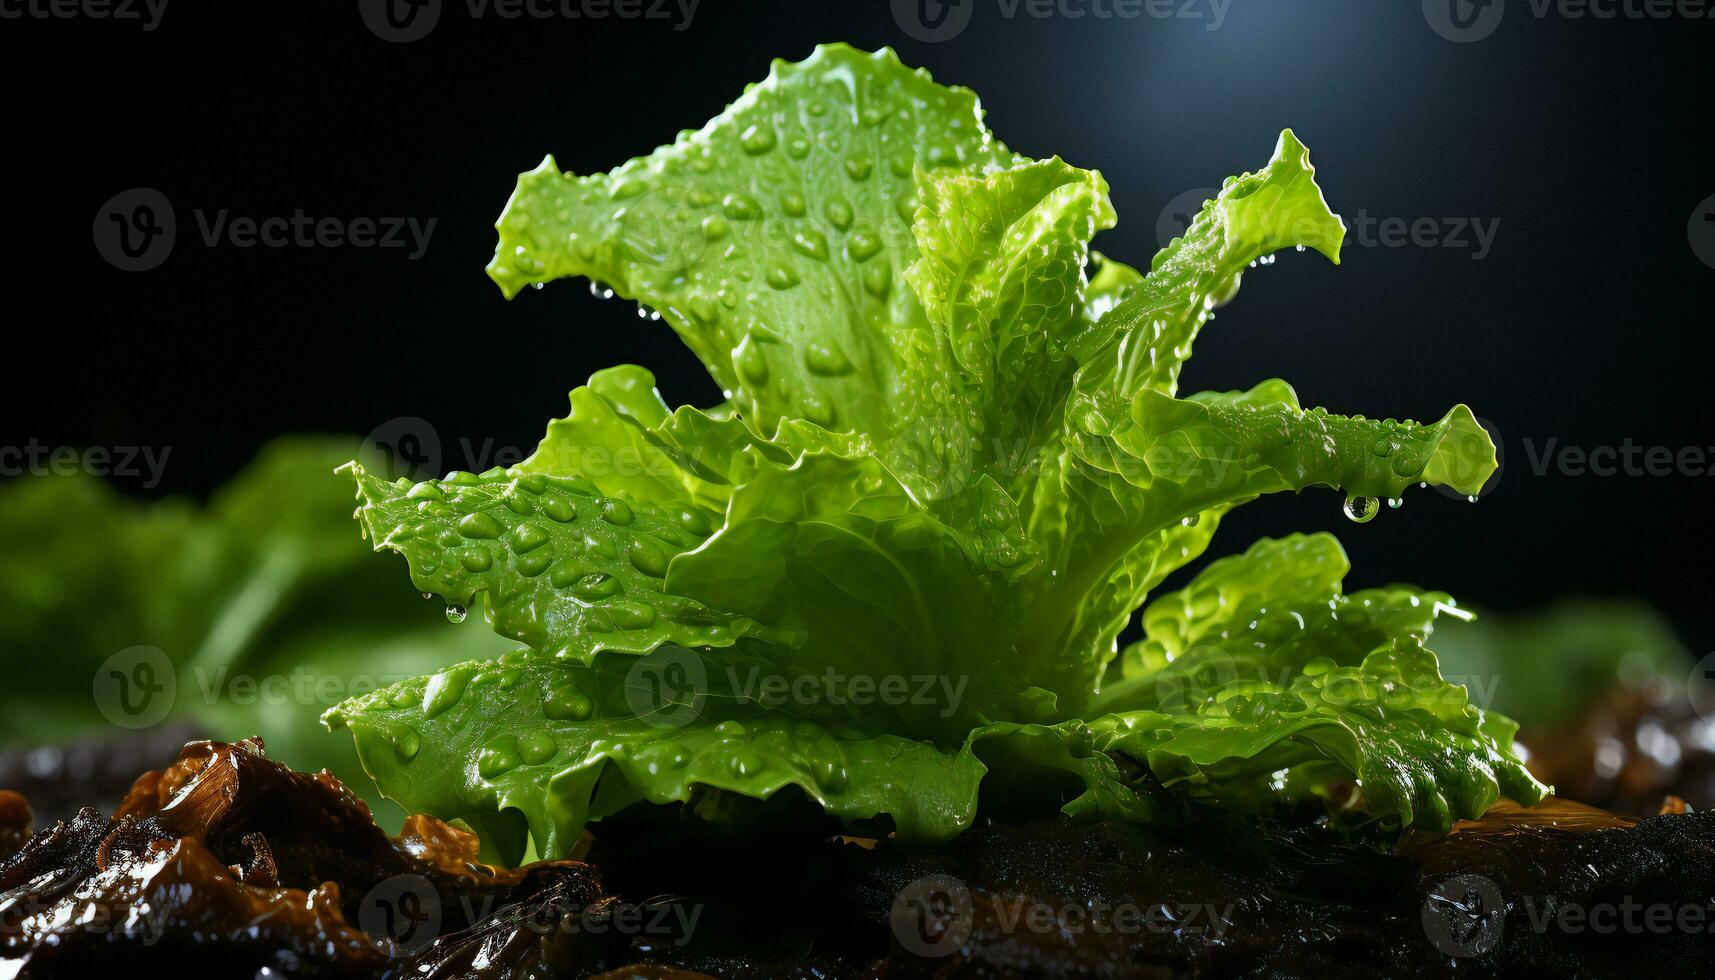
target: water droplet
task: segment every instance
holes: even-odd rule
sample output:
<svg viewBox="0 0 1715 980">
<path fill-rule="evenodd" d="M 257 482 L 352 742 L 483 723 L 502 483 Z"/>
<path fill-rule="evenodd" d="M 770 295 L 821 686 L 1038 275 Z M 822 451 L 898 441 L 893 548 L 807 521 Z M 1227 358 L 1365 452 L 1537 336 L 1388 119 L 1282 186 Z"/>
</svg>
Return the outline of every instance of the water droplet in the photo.
<svg viewBox="0 0 1715 980">
<path fill-rule="evenodd" d="M 469 669 L 455 669 L 439 672 L 430 678 L 423 692 L 422 709 L 425 718 L 433 718 L 451 708 L 462 696 L 471 679 L 473 672 Z"/>
<path fill-rule="evenodd" d="M 504 531 L 503 526 L 494 518 L 485 512 L 475 512 L 467 515 L 459 521 L 457 527 L 460 534 L 469 539 L 498 539 Z"/>
<path fill-rule="evenodd" d="M 456 604 L 450 604 L 445 607 L 445 614 L 448 620 L 456 625 L 464 622 L 468 615 L 466 607 Z"/>
<path fill-rule="evenodd" d="M 766 274 L 766 280 L 770 286 L 778 290 L 785 290 L 796 286 L 800 281 L 798 275 L 789 266 L 777 265 L 770 268 Z"/>
<path fill-rule="evenodd" d="M 847 251 L 851 258 L 860 263 L 865 262 L 880 250 L 881 245 L 876 236 L 864 231 L 858 231 L 851 234 L 847 241 Z"/>
<path fill-rule="evenodd" d="M 837 346 L 825 343 L 813 343 L 806 347 L 804 356 L 806 367 L 811 373 L 826 376 L 834 376 L 846 374 L 852 370 L 853 366 L 849 360 Z"/>
<path fill-rule="evenodd" d="M 480 752 L 477 759 L 479 775 L 486 779 L 490 779 L 516 768 L 523 763 L 516 737 L 511 735 L 501 735 L 490 741 Z"/>
<path fill-rule="evenodd" d="M 551 720 L 587 720 L 592 713 L 594 706 L 592 700 L 574 685 L 568 684 L 552 689 L 543 703 L 544 715 Z"/>
<path fill-rule="evenodd" d="M 508 544 L 515 553 L 522 555 L 548 544 L 550 539 L 547 531 L 535 524 L 523 523 L 514 528 L 508 536 Z"/>
<path fill-rule="evenodd" d="M 1390 509 L 1399 509 L 1403 504 L 1403 498 L 1399 497 L 1393 497 L 1388 499 L 1387 503 Z"/>
<path fill-rule="evenodd" d="M 622 500 L 615 498 L 604 501 L 601 506 L 602 518 L 607 522 L 616 526 L 629 526 L 635 518 L 632 508 Z"/>
<path fill-rule="evenodd" d="M 546 496 L 541 503 L 542 511 L 553 520 L 559 523 L 566 523 L 572 521 L 576 516 L 576 507 L 573 502 L 560 495 Z"/>
<path fill-rule="evenodd" d="M 891 283 L 891 268 L 887 263 L 882 263 L 871 266 L 865 270 L 863 277 L 864 289 L 878 299 L 884 299 L 888 294 Z"/>
<path fill-rule="evenodd" d="M 617 595 L 624 590 L 621 582 L 612 576 L 601 572 L 594 572 L 583 577 L 573 584 L 571 590 L 577 597 L 586 601 L 592 601 Z"/>
<path fill-rule="evenodd" d="M 518 752 L 525 764 L 536 765 L 546 762 L 556 754 L 558 747 L 552 735 L 546 732 L 536 730 L 520 735 L 517 740 Z"/>
<path fill-rule="evenodd" d="M 1200 520 L 1200 515 L 1194 514 L 1182 518 L 1179 522 L 1181 526 L 1188 528 L 1197 526 Z"/>
<path fill-rule="evenodd" d="M 755 199 L 744 193 L 736 192 L 724 196 L 722 203 L 723 213 L 727 219 L 736 221 L 749 220 L 757 216 L 760 208 Z"/>
<path fill-rule="evenodd" d="M 765 153 L 772 149 L 776 143 L 776 137 L 772 128 L 764 125 L 752 125 L 744 130 L 740 137 L 740 143 L 745 152 L 754 155 Z"/>
<path fill-rule="evenodd" d="M 820 232 L 810 228 L 806 228 L 795 232 L 791 240 L 793 247 L 802 254 L 819 261 L 826 261 L 828 257 L 828 246 L 825 238 Z"/>
<path fill-rule="evenodd" d="M 667 573 L 668 559 L 664 551 L 652 542 L 640 537 L 632 542 L 628 550 L 628 556 L 633 566 L 643 573 L 659 578 Z"/>
<path fill-rule="evenodd" d="M 421 744 L 420 737 L 414 729 L 406 727 L 393 735 L 391 741 L 395 752 L 401 761 L 410 762 L 420 751 Z"/>
<path fill-rule="evenodd" d="M 853 220 L 853 212 L 851 206 L 844 201 L 836 199 L 828 202 L 824 209 L 828 220 L 836 228 L 842 231 L 848 229 Z"/>
<path fill-rule="evenodd" d="M 769 376 L 769 365 L 760 343 L 753 333 L 747 333 L 741 341 L 734 354 L 737 369 L 740 376 L 746 383 L 754 387 L 761 387 L 766 384 Z"/>
<path fill-rule="evenodd" d="M 1343 509 L 1346 517 L 1356 523 L 1365 523 L 1373 519 L 1379 509 L 1379 502 L 1376 497 L 1365 496 L 1347 497 Z"/>
</svg>

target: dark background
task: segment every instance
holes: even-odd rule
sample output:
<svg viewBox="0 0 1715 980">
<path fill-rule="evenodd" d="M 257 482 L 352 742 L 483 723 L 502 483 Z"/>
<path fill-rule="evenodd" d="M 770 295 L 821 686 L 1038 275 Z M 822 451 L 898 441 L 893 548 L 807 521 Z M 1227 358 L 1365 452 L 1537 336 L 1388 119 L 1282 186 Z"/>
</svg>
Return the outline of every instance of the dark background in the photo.
<svg viewBox="0 0 1715 980">
<path fill-rule="evenodd" d="M 818 40 L 896 46 L 904 60 L 981 92 L 992 129 L 1014 149 L 1104 171 L 1122 221 L 1097 247 L 1136 265 L 1148 262 L 1162 206 L 1184 192 L 1263 164 L 1284 125 L 1308 142 L 1332 207 L 1351 218 L 1499 221 L 1491 251 L 1477 261 L 1474 245 L 1349 245 L 1342 268 L 1295 253 L 1256 273 L 1201 340 L 1184 387 L 1241 387 L 1274 375 L 1293 381 L 1303 399 L 1338 411 L 1432 419 L 1460 400 L 1497 425 L 1509 464 L 1493 493 L 1476 506 L 1420 491 L 1364 527 L 1348 526 L 1335 493 L 1264 500 L 1231 519 L 1213 551 L 1235 551 L 1260 534 L 1331 527 L 1352 552 L 1358 584 L 1408 578 L 1496 608 L 1528 607 L 1566 593 L 1643 595 L 1669 612 L 1697 651 L 1715 647 L 1703 610 L 1715 533 L 1705 509 L 1715 477 L 1536 474 L 1529 456 L 1551 441 L 1577 446 L 1712 446 L 1710 302 L 1715 276 L 1687 239 L 1694 211 L 1715 192 L 1708 124 L 1714 20 L 1533 17 L 1526 0 L 1510 0 L 1492 37 L 1463 45 L 1436 35 L 1419 3 L 1235 1 L 1215 31 L 1206 0 L 1192 3 L 1200 19 L 1005 16 L 1001 0 L 969 0 L 969 28 L 942 44 L 913 40 L 885 3 L 703 0 L 687 28 L 663 19 L 473 18 L 464 0 L 449 0 L 434 31 L 415 43 L 388 43 L 366 27 L 354 1 L 221 4 L 171 0 L 158 25 L 37 17 L 0 20 L 0 79 L 5 83 L 8 325 L 0 445 L 171 447 L 160 487 L 120 480 L 137 495 L 207 494 L 271 436 L 293 430 L 366 432 L 404 415 L 429 419 L 442 441 L 445 469 L 506 460 L 495 447 L 531 448 L 569 389 L 599 367 L 630 360 L 653 367 L 669 400 L 710 404 L 717 392 L 667 328 L 565 282 L 507 304 L 482 272 L 514 177 L 551 151 L 568 170 L 604 170 L 704 123 L 779 57 L 802 58 Z M 438 219 L 421 261 L 397 249 L 204 247 L 192 212 L 227 209 L 235 215 Z M 152 272 L 118 272 L 92 246 L 92 219 L 113 195 L 138 186 L 161 190 L 178 213 L 178 247 Z"/>
</svg>

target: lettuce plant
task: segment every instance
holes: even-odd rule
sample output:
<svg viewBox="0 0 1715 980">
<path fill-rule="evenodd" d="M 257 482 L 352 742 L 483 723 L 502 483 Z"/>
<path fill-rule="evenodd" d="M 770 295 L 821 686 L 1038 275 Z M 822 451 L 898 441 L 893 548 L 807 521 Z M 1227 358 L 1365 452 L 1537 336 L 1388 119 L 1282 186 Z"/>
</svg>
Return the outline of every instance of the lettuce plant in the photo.
<svg viewBox="0 0 1715 980">
<path fill-rule="evenodd" d="M 523 465 L 415 484 L 385 481 L 353 464 L 361 522 L 377 548 L 402 553 L 417 587 L 460 607 L 481 601 L 495 630 L 526 647 L 497 661 L 467 663 L 341 704 L 325 720 L 352 731 L 367 771 L 405 806 L 467 821 L 519 852 L 523 825 L 540 855 L 563 855 L 588 823 L 637 803 L 683 802 L 709 792 L 764 800 L 791 786 L 843 822 L 885 821 L 901 838 L 946 839 L 972 823 L 985 778 L 1068 795 L 1065 812 L 1152 820 L 1165 793 L 1261 812 L 1358 788 L 1343 814 L 1377 827 L 1442 829 L 1505 796 L 1532 804 L 1545 793 L 1512 753 L 1513 722 L 1472 706 L 1424 645 L 1438 615 L 1464 616 L 1449 596 L 1402 587 L 1345 593 L 1346 556 L 1325 534 L 1261 541 L 1143 609 L 1144 640 L 1120 651 L 1115 640 L 1162 578 L 1202 554 L 1226 512 L 1265 493 L 1336 487 L 1356 520 L 1420 482 L 1474 495 L 1495 467 L 1494 447 L 1463 405 L 1430 425 L 1305 409 L 1285 381 L 1181 396 L 1177 380 L 1198 333 L 1251 268 L 1282 249 L 1313 249 L 1337 263 L 1344 228 L 1325 203 L 1303 144 L 1288 130 L 1263 169 L 1231 179 L 1144 272 L 1092 253 L 1090 239 L 1116 221 L 1101 174 L 1013 153 L 988 133 L 975 95 L 903 66 L 894 54 L 833 45 L 774 70 L 704 128 L 603 175 L 563 174 L 551 158 L 518 180 L 489 273 L 508 296 L 557 278 L 585 277 L 673 327 L 726 393 L 717 408 L 669 407 L 641 366 L 596 372 Z"/>
</svg>

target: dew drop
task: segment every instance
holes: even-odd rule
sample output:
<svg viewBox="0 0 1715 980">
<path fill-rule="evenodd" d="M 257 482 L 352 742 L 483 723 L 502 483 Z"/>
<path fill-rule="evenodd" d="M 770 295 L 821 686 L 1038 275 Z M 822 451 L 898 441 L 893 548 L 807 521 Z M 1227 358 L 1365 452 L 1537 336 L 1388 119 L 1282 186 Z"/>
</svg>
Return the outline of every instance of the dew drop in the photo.
<svg viewBox="0 0 1715 980">
<path fill-rule="evenodd" d="M 776 135 L 770 127 L 765 126 L 751 125 L 740 135 L 740 143 L 745 152 L 752 155 L 757 155 L 768 152 L 776 145 Z"/>
<path fill-rule="evenodd" d="M 1390 509 L 1399 509 L 1403 504 L 1403 498 L 1399 497 L 1393 497 L 1388 499 L 1387 503 Z"/>
<path fill-rule="evenodd" d="M 455 624 L 463 623 L 467 619 L 468 613 L 466 607 L 456 604 L 450 604 L 445 607 L 445 613 L 448 620 Z"/>
<path fill-rule="evenodd" d="M 1368 496 L 1347 497 L 1343 509 L 1346 517 L 1356 523 L 1365 523 L 1373 519 L 1379 509 L 1379 503 L 1377 498 Z"/>
</svg>

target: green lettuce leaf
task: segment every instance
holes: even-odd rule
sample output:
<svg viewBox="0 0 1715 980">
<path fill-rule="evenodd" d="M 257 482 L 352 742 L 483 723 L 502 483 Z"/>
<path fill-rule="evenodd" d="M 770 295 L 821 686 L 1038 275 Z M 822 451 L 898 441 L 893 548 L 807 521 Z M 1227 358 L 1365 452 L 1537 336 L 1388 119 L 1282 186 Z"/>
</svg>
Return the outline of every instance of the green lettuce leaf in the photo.
<svg viewBox="0 0 1715 980">
<path fill-rule="evenodd" d="M 976 729 L 957 747 L 765 712 L 710 695 L 706 675 L 671 689 L 666 710 L 638 710 L 638 697 L 651 698 L 665 674 L 644 660 L 625 673 L 603 668 L 578 668 L 522 650 L 495 661 L 464 664 L 345 703 L 327 714 L 329 725 L 351 729 L 363 761 L 387 795 L 414 811 L 429 811 L 490 829 L 490 839 L 510 841 L 516 861 L 520 842 L 503 830 L 506 811 L 521 813 L 537 855 L 563 857 L 586 824 L 636 803 L 686 803 L 699 791 L 716 790 L 764 800 L 790 786 L 800 790 L 832 816 L 851 824 L 886 817 L 884 826 L 906 841 L 945 840 L 969 826 L 976 815 L 979 785 L 990 769 L 984 754 L 1004 742 L 1006 764 L 1034 771 L 1053 770 L 1069 774 L 1085 789 L 1066 805 L 1073 813 L 1139 816 L 1146 804 L 1129 789 L 1112 759 L 1096 751 L 1086 726 L 995 725 Z M 663 662 L 698 669 L 697 662 L 683 651 Z"/>
<path fill-rule="evenodd" d="M 1471 704 L 1466 689 L 1442 679 L 1435 656 L 1424 646 L 1440 614 L 1468 619 L 1446 595 L 1398 587 L 1343 594 L 1346 557 L 1330 535 L 1258 541 L 1246 554 L 1215 561 L 1186 588 L 1154 600 L 1145 614 L 1146 639 L 1126 652 L 1127 679 L 1104 693 L 1095 709 L 1111 711 L 1092 723 L 1101 747 L 1143 759 L 1163 782 L 1233 804 L 1279 801 L 1321 790 L 1331 779 L 1353 780 L 1362 791 L 1364 811 L 1375 819 L 1436 831 L 1446 831 L 1452 819 L 1477 817 L 1502 795 L 1530 805 L 1547 793 L 1512 753 L 1513 722 Z"/>
<path fill-rule="evenodd" d="M 456 473 L 445 480 L 388 482 L 371 475 L 355 462 L 346 466 L 358 485 L 359 517 L 377 549 L 403 554 L 419 590 L 440 595 L 455 610 L 471 606 L 482 594 L 490 621 L 499 634 L 558 656 L 585 663 L 602 649 L 643 654 L 666 642 L 698 646 L 730 646 L 745 634 L 768 632 L 752 620 L 716 609 L 663 588 L 670 562 L 702 543 L 707 518 L 695 510 L 672 511 L 601 494 L 587 479 L 498 471 L 482 474 Z"/>
<path fill-rule="evenodd" d="M 585 275 L 659 313 L 701 359 L 727 399 L 714 409 L 670 408 L 643 368 L 597 372 L 521 467 L 418 484 L 385 483 L 356 468 L 363 521 L 379 548 L 404 552 L 418 587 L 463 605 L 482 595 L 496 629 L 536 650 L 505 666 L 470 665 L 342 706 L 328 720 L 350 728 L 384 791 L 415 806 L 478 820 L 516 844 L 501 813 L 517 809 L 539 847 L 561 852 L 584 823 L 638 802 L 686 801 L 699 787 L 762 799 L 792 785 L 844 821 L 889 817 L 904 835 L 942 839 L 970 822 L 990 762 L 1069 772 L 1080 793 L 1062 801 L 1049 778 L 1041 791 L 1069 810 L 1150 818 L 1119 764 L 1133 758 L 1177 791 L 1244 808 L 1334 793 L 1340 780 L 1361 784 L 1364 809 L 1381 826 L 1437 827 L 1506 793 L 1527 801 L 1540 793 L 1511 754 L 1511 723 L 1473 708 L 1422 646 L 1434 617 L 1458 612 L 1449 597 L 1402 587 L 1343 594 L 1344 557 L 1329 539 L 1268 541 L 1146 612 L 1147 641 L 1119 656 L 1115 639 L 1160 581 L 1204 552 L 1227 512 L 1263 494 L 1323 487 L 1343 491 L 1356 521 L 1418 482 L 1475 494 L 1495 467 L 1494 446 L 1463 405 L 1429 425 L 1304 409 L 1287 383 L 1178 397 L 1178 375 L 1212 309 L 1234 298 L 1242 273 L 1293 247 L 1338 260 L 1344 227 L 1326 204 L 1304 145 L 1287 130 L 1264 169 L 1232 179 L 1144 272 L 1091 252 L 1092 238 L 1116 220 L 1101 175 L 1059 161 L 1018 158 L 985 131 L 975 97 L 879 54 L 834 45 L 774 70 L 707 126 L 605 175 L 570 176 L 549 162 L 518 180 L 490 272 L 507 294 L 560 277 Z M 682 669 L 707 677 L 710 710 L 666 734 L 602 694 L 664 649 L 683 649 Z M 735 688 L 743 669 L 787 678 L 932 679 L 957 696 L 924 702 L 760 704 Z M 587 711 L 553 718 L 544 706 L 570 684 Z"/>
<path fill-rule="evenodd" d="M 0 720 L 0 744 L 42 744 L 98 734 L 120 736 L 136 724 L 182 721 L 214 738 L 264 737 L 271 756 L 302 770 L 330 769 L 359 792 L 368 784 L 350 743 L 329 736 L 316 720 L 322 711 L 355 694 L 470 658 L 499 655 L 510 646 L 478 624 L 454 628 L 354 545 L 349 485 L 332 471 L 359 448 L 356 438 L 301 436 L 272 441 L 204 506 L 183 498 L 133 501 L 93 476 L 32 476 L 0 486 L 0 575 L 0 647 L 6 651 L 11 685 L 30 696 L 11 698 Z M 172 675 L 153 678 L 160 686 L 137 714 L 110 715 L 117 706 L 102 698 L 105 661 L 134 647 L 153 647 Z M 379 815 L 395 825 L 404 815 L 387 807 Z"/>
<path fill-rule="evenodd" d="M 926 72 L 905 68 L 891 50 L 869 53 L 829 44 L 801 63 L 775 62 L 770 75 L 703 128 L 609 173 L 582 177 L 561 173 L 552 158 L 523 176 L 497 227 L 501 240 L 489 273 L 510 297 L 527 285 L 569 276 L 587 276 L 660 313 L 760 432 L 785 419 L 808 419 L 825 427 L 872 432 L 889 430 L 900 391 L 893 349 L 922 325 L 921 309 L 902 279 L 918 253 L 911 229 L 918 205 L 916 170 L 954 166 L 975 173 L 1010 162 L 1011 154 L 988 134 L 974 93 L 935 85 Z"/>
</svg>

